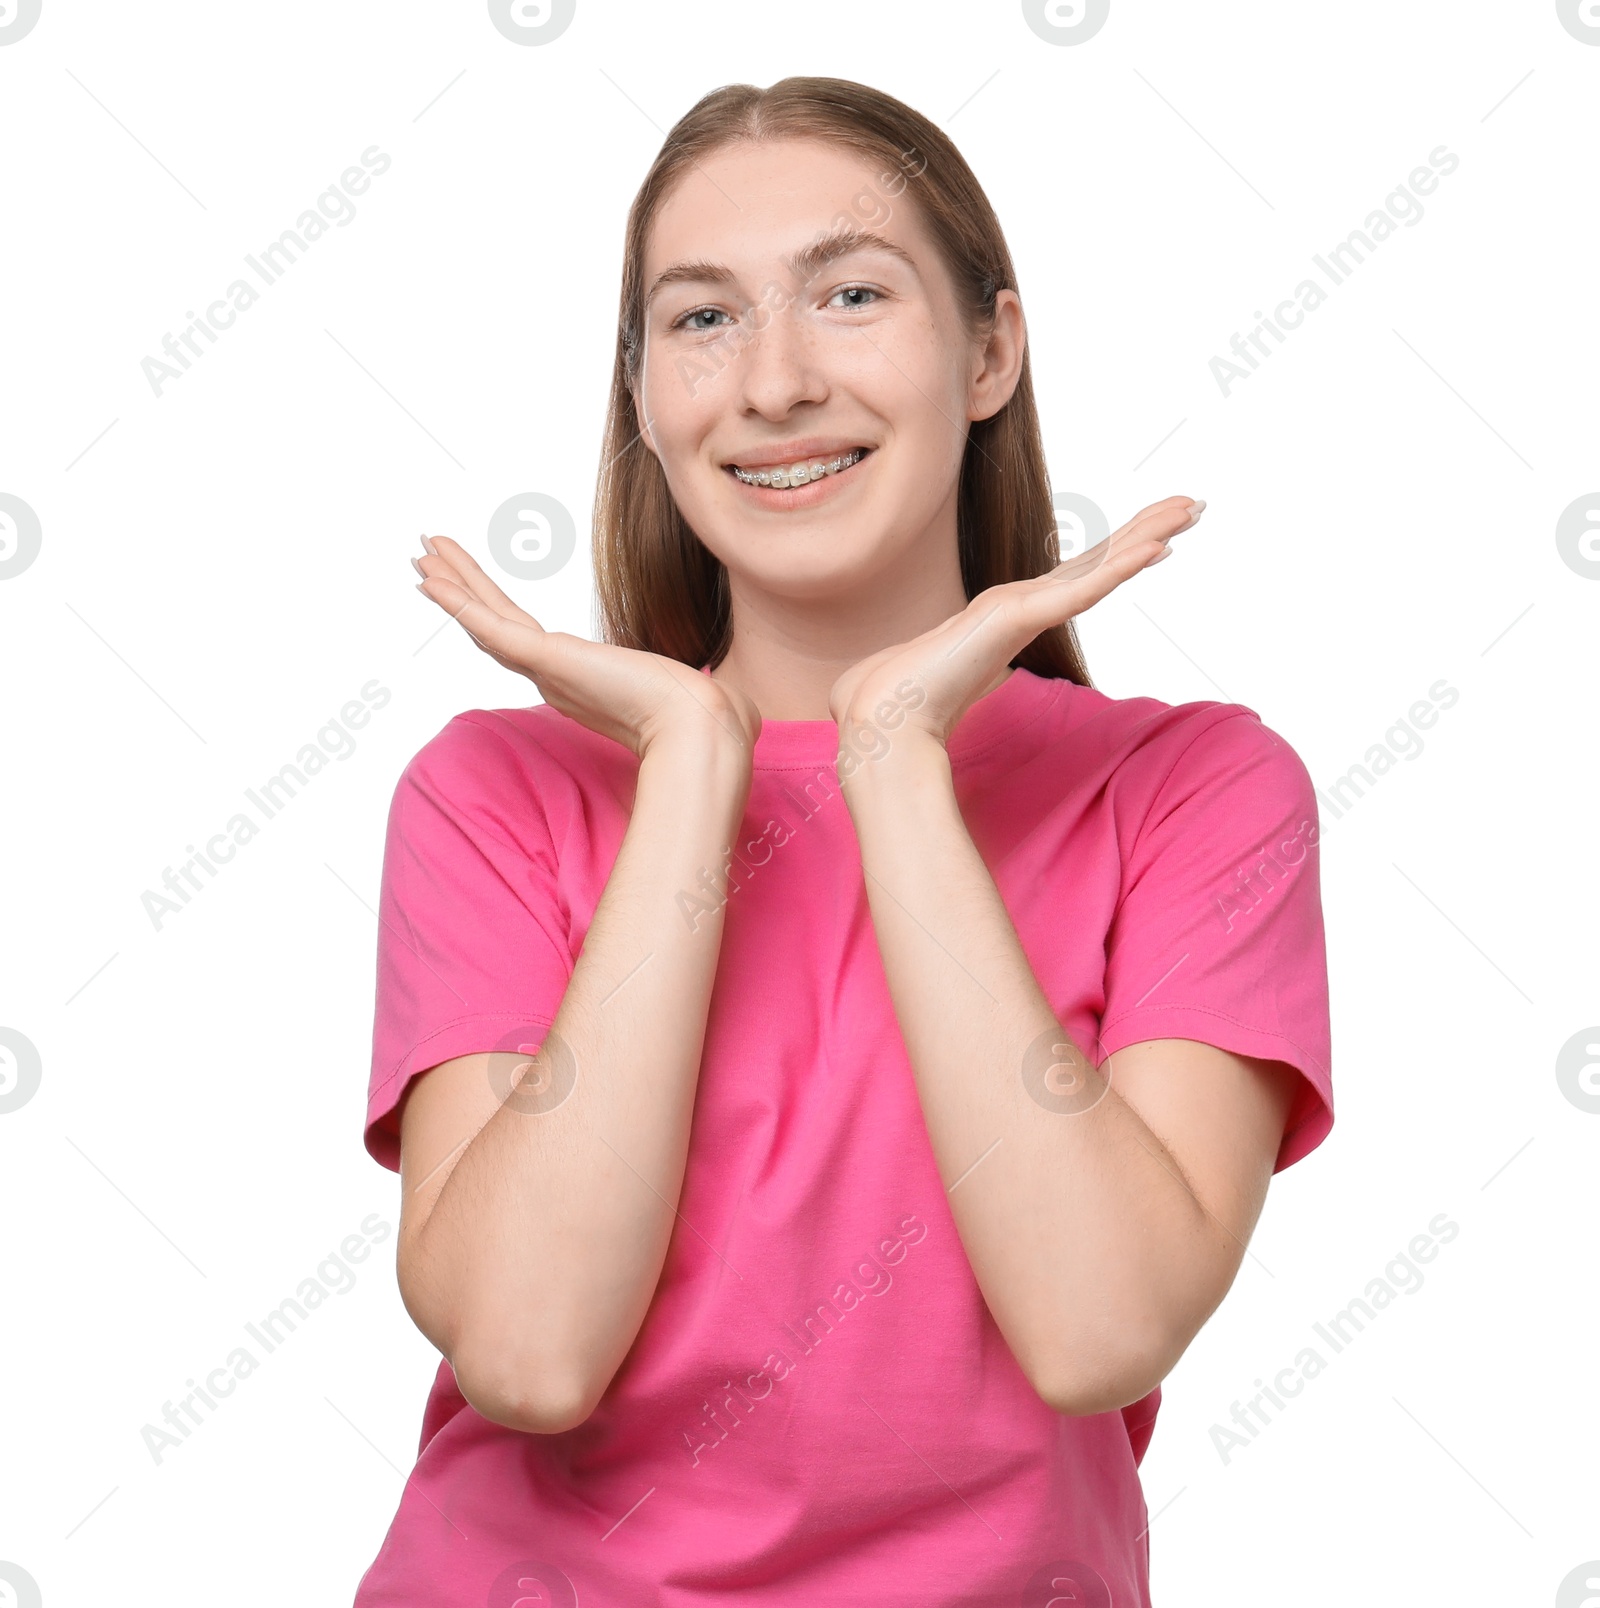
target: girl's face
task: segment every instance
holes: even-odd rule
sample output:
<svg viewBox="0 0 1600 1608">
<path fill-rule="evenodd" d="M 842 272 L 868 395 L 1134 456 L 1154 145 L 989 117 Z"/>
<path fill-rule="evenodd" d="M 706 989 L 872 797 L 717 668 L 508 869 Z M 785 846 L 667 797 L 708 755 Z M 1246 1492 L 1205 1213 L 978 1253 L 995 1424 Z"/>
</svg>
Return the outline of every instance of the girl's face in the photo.
<svg viewBox="0 0 1600 1608">
<path fill-rule="evenodd" d="M 956 493 L 969 420 L 995 413 L 1011 393 L 1021 364 L 1020 312 L 1008 307 L 1000 361 L 963 324 L 948 273 L 912 202 L 921 161 L 914 152 L 895 170 L 812 139 L 727 145 L 682 177 L 658 209 L 646 250 L 644 351 L 637 406 L 642 435 L 662 464 L 671 494 L 693 530 L 728 570 L 735 587 L 818 601 L 888 574 L 900 560 L 955 562 Z M 746 483 L 748 478 L 787 470 L 788 487 Z"/>
</svg>

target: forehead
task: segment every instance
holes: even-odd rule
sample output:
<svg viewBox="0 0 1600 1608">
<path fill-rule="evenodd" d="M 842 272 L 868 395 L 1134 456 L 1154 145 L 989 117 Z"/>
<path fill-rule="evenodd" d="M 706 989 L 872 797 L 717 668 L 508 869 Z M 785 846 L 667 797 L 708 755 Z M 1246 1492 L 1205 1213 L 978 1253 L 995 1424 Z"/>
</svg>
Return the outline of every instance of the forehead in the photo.
<svg viewBox="0 0 1600 1608">
<path fill-rule="evenodd" d="M 933 249 L 911 203 L 913 181 L 896 165 L 812 139 L 785 139 L 759 142 L 741 141 L 718 149 L 683 172 L 658 208 L 645 246 L 644 281 L 648 286 L 663 269 L 680 262 L 710 261 L 748 272 L 771 272 L 784 257 L 845 225 L 881 234 L 926 266 Z"/>
</svg>

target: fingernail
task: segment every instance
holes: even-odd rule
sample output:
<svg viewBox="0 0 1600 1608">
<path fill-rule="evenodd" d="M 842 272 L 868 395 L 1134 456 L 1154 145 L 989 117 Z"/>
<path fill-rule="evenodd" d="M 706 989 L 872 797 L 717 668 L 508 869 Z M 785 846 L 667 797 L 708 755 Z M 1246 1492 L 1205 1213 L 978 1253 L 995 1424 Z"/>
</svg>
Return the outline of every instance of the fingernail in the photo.
<svg viewBox="0 0 1600 1608">
<path fill-rule="evenodd" d="M 1204 499 L 1193 503 L 1190 510 L 1191 521 L 1197 521 L 1207 505 Z"/>
<path fill-rule="evenodd" d="M 423 547 L 427 553 L 437 556 L 435 547 L 431 537 L 424 535 L 421 539 Z"/>
<path fill-rule="evenodd" d="M 422 568 L 420 561 L 417 557 L 413 556 L 410 561 L 418 574 L 426 578 L 426 573 Z"/>
<path fill-rule="evenodd" d="M 424 584 L 418 583 L 415 588 L 426 596 Z"/>
<path fill-rule="evenodd" d="M 1149 567 L 1171 557 L 1174 551 L 1171 547 L 1166 547 L 1156 556 L 1149 561 L 1145 567 Z"/>
</svg>

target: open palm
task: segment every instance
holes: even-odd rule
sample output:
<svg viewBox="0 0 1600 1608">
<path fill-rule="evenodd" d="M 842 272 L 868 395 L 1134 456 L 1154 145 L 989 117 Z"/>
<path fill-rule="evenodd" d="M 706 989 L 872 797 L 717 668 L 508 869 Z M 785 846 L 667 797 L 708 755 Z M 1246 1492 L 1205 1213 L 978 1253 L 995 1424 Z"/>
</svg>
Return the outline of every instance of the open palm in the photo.
<svg viewBox="0 0 1600 1608">
<path fill-rule="evenodd" d="M 702 735 L 724 736 L 751 752 L 762 723 L 758 709 L 746 695 L 672 658 L 545 629 L 506 595 L 457 541 L 446 536 L 424 538 L 425 556 L 413 561 L 424 578 L 418 589 L 458 621 L 483 651 L 504 667 L 533 681 L 546 703 L 641 755 L 664 732 L 691 729 Z"/>
<path fill-rule="evenodd" d="M 1147 507 L 1107 539 L 1040 576 L 996 585 L 976 595 L 962 611 L 912 641 L 886 648 L 859 661 L 838 678 L 830 691 L 830 714 L 842 725 L 872 722 L 874 709 L 901 701 L 895 689 L 910 680 L 926 694 L 908 719 L 944 744 L 968 707 L 997 683 L 1008 663 L 1038 634 L 1087 610 L 1134 574 L 1165 556 L 1169 539 L 1194 525 L 1205 505 L 1178 495 Z"/>
</svg>

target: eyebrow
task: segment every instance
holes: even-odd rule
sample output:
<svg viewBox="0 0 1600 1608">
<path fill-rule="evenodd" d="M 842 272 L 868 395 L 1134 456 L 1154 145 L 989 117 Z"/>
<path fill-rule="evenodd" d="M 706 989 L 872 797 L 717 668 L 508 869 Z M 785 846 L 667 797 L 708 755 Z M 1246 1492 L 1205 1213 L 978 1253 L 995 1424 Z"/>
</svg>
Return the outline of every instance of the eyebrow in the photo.
<svg viewBox="0 0 1600 1608">
<path fill-rule="evenodd" d="M 785 265 L 797 279 L 807 283 L 837 258 L 865 250 L 879 250 L 899 258 L 915 271 L 915 261 L 905 249 L 876 232 L 845 227 L 836 230 L 783 259 Z M 659 291 L 673 284 L 686 282 L 732 284 L 737 277 L 731 268 L 701 260 L 690 260 L 672 264 L 655 277 L 645 297 L 645 306 L 649 305 Z"/>
</svg>

